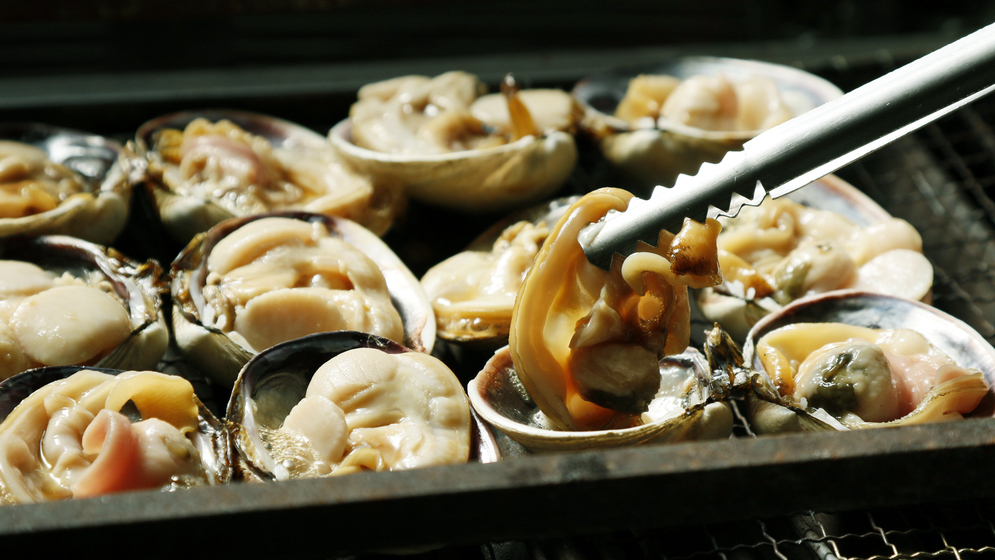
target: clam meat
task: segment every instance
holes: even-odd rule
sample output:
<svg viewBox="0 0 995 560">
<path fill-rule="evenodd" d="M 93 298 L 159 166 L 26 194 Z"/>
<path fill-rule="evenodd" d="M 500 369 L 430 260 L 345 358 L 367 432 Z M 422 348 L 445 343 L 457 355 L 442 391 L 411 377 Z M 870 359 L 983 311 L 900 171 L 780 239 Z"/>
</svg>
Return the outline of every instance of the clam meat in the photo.
<svg viewBox="0 0 995 560">
<path fill-rule="evenodd" d="M 506 76 L 500 93 L 485 95 L 486 87 L 476 76 L 455 70 L 432 78 L 421 76 L 404 76 L 361 87 L 348 119 L 332 128 L 328 137 L 341 156 L 355 168 L 373 176 L 402 183 L 411 196 L 429 203 L 465 211 L 491 211 L 516 207 L 545 198 L 565 182 L 578 159 L 573 135 L 583 116 L 583 109 L 569 93 L 557 90 L 521 90 L 511 75 Z"/>
<path fill-rule="evenodd" d="M 111 243 L 122 230 L 127 219 L 132 180 L 130 176 L 132 169 L 118 144 L 98 136 L 39 124 L 20 123 L 0 125 L 0 237 L 20 235 L 65 234 L 100 243 Z"/>
<path fill-rule="evenodd" d="M 174 265 L 174 291 L 180 312 L 174 312 L 174 326 L 181 349 L 196 360 L 199 354 L 210 363 L 219 359 L 210 348 L 196 348 L 204 335 L 223 343 L 233 361 L 224 365 L 210 364 L 202 369 L 227 378 L 228 385 L 241 365 L 251 356 L 278 343 L 319 332 L 354 330 L 374 334 L 430 352 L 432 341 L 424 342 L 429 334 L 434 340 L 434 318 L 417 281 L 376 236 L 355 224 L 304 214 L 300 215 L 267 215 L 224 224 L 193 242 Z M 412 307 L 423 313 L 421 317 L 412 317 Z"/>
<path fill-rule="evenodd" d="M 918 333 L 910 329 L 876 329 L 836 323 L 805 323 L 782 327 L 759 338 L 755 351 L 766 372 L 770 375 L 780 394 L 803 409 L 821 409 L 847 427 L 861 427 L 873 423 L 907 424 L 958 419 L 974 410 L 990 390 L 981 371 L 962 367 Z"/>
<path fill-rule="evenodd" d="M 345 474 L 362 471 L 388 471 L 467 462 L 471 446 L 471 413 L 462 384 L 445 364 L 432 356 L 407 350 L 384 339 L 359 333 L 340 332 L 317 335 L 274 347 L 245 366 L 236 384 L 228 416 L 236 424 L 235 445 L 250 472 L 263 479 L 283 480 Z M 341 346 L 331 353 L 328 347 Z"/>
<path fill-rule="evenodd" d="M 697 75 L 682 80 L 672 76 L 641 74 L 631 80 L 624 96 L 615 110 L 615 116 L 629 123 L 636 128 L 661 128 L 688 127 L 707 131 L 741 133 L 751 137 L 794 116 L 793 112 L 782 97 L 774 80 L 764 76 L 754 75 L 735 81 L 725 74 Z"/>
<path fill-rule="evenodd" d="M 931 264 L 922 253 L 922 240 L 918 232 L 905 220 L 883 215 L 864 225 L 857 225 L 838 212 L 805 206 L 786 198 L 765 200 L 759 207 L 744 207 L 737 218 L 723 220 L 723 231 L 718 238 L 718 254 L 724 280 L 720 287 L 702 291 L 697 298 L 698 304 L 706 318 L 716 321 L 741 340 L 758 317 L 802 297 L 842 289 L 855 289 L 918 300 L 928 297 L 932 286 L 933 272 Z"/>
<path fill-rule="evenodd" d="M 153 367 L 164 352 L 168 338 L 158 296 L 161 269 L 153 262 L 139 265 L 97 246 L 68 237 L 48 236 L 25 241 L 0 252 L 0 301 L 0 380 L 28 369 L 42 366 L 85 365 Z"/>
<path fill-rule="evenodd" d="M 239 112 L 204 112 L 172 115 L 146 123 L 139 131 L 140 146 L 146 146 L 151 183 L 161 218 L 172 235 L 183 242 L 226 218 L 288 209 L 319 213 L 349 218 L 380 234 L 386 231 L 403 205 L 402 198 L 395 188 L 386 184 L 375 184 L 367 177 L 356 173 L 337 157 L 324 138 L 309 130 L 275 118 Z"/>
<path fill-rule="evenodd" d="M 358 101 L 349 109 L 354 143 L 360 147 L 381 152 L 399 154 L 437 154 L 494 147 L 512 142 L 529 135 L 538 135 L 547 130 L 572 131 L 581 116 L 580 108 L 566 92 L 555 90 L 519 90 L 513 85 L 506 86 L 504 93 L 485 95 L 487 88 L 476 76 L 455 70 L 432 78 L 421 76 L 405 76 L 363 86 L 358 93 Z"/>
<path fill-rule="evenodd" d="M 61 499 L 90 497 L 130 490 L 158 488 L 167 491 L 188 487 L 226 482 L 229 470 L 226 457 L 216 453 L 226 447 L 218 429 L 220 425 L 200 403 L 189 382 L 182 378 L 149 371 L 106 372 L 80 368 L 47 368 L 23 373 L 0 386 L 0 391 L 9 392 L 49 377 L 59 378 L 36 389 L 11 410 L 5 410 L 5 418 L 0 425 L 0 504 L 30 503 Z M 50 373 L 50 369 L 75 371 Z"/>
<path fill-rule="evenodd" d="M 514 215 L 478 237 L 466 250 L 445 260 L 428 270 L 421 281 L 435 312 L 438 336 L 443 339 L 464 342 L 502 341 L 500 345 L 506 343 L 515 299 L 527 272 L 553 224 L 575 199 L 561 199 Z"/>
<path fill-rule="evenodd" d="M 533 399 L 554 424 L 564 430 L 586 430 L 637 425 L 660 386 L 660 359 L 686 350 L 689 339 L 689 306 L 687 288 L 716 285 L 721 279 L 714 244 L 721 226 L 713 219 L 702 225 L 688 219 L 676 235 L 662 230 L 656 249 L 644 244 L 623 260 L 616 257 L 608 273 L 589 263 L 578 240 L 579 232 L 611 211 L 623 211 L 633 195 L 618 189 L 600 189 L 582 197 L 567 210 L 548 235 L 520 290 L 513 310 L 509 348 L 517 374 Z"/>
</svg>

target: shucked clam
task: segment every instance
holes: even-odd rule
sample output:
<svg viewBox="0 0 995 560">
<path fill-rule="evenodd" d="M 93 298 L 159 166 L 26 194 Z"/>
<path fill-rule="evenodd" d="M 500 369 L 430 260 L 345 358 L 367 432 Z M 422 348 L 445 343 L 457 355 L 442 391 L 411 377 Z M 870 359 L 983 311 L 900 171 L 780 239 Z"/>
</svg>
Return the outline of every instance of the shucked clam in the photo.
<svg viewBox="0 0 995 560">
<path fill-rule="evenodd" d="M 276 213 L 228 220 L 197 236 L 173 262 L 173 328 L 180 349 L 196 366 L 222 385 L 230 386 L 243 365 L 259 351 L 285 341 L 320 331 L 357 330 L 381 335 L 418 351 L 431 352 L 435 339 L 435 319 L 427 299 L 416 278 L 376 235 L 354 222 L 321 214 L 297 213 Z"/>
<path fill-rule="evenodd" d="M 345 160 L 364 173 L 403 183 L 411 196 L 435 205 L 466 211 L 498 211 L 545 199 L 566 181 L 578 158 L 573 133 L 583 112 L 569 93 L 555 90 L 520 90 L 511 78 L 506 78 L 501 94 L 483 95 L 487 88 L 477 77 L 463 72 L 448 72 L 435 77 L 407 76 L 363 86 L 348 118 L 330 130 L 329 139 Z"/>
<path fill-rule="evenodd" d="M 869 428 L 955 420 L 967 416 L 990 416 L 994 413 L 991 389 L 995 380 L 995 350 L 978 333 L 960 321 L 926 304 L 889 296 L 852 291 L 841 291 L 803 299 L 760 320 L 750 332 L 744 351 L 746 364 L 754 370 L 753 391 L 747 396 L 749 423 L 759 432 Z"/>
<path fill-rule="evenodd" d="M 104 244 L 112 242 L 124 227 L 127 218 L 131 191 L 127 158 L 120 158 L 121 147 L 115 142 L 96 135 L 46 125 L 27 123 L 0 124 L 0 237 L 20 235 L 65 234 Z"/>
<path fill-rule="evenodd" d="M 160 217 L 167 230 L 176 239 L 185 243 L 195 235 L 225 219 L 282 210 L 295 210 L 327 214 L 352 219 L 378 234 L 384 234 L 404 205 L 403 195 L 393 186 L 356 173 L 339 159 L 322 136 L 301 126 L 269 116 L 230 110 L 205 110 L 167 115 L 145 123 L 136 134 L 139 155 L 147 159 L 149 184 Z"/>
<path fill-rule="evenodd" d="M 818 77 L 790 67 L 756 61 L 706 57 L 685 57 L 642 68 L 625 68 L 589 77 L 578 83 L 573 90 L 574 96 L 589 107 L 583 128 L 596 138 L 605 157 L 619 176 L 634 189 L 643 189 L 659 185 L 671 186 L 679 173 L 694 175 L 703 162 L 718 162 L 727 151 L 741 149 L 743 144 L 763 130 L 841 96 L 839 88 Z"/>
<path fill-rule="evenodd" d="M 42 236 L 34 238 L 14 238 L 0 244 L 0 380 L 33 367 L 64 365 L 93 365 L 103 367 L 153 369 L 167 348 L 168 334 L 161 308 L 162 270 L 154 261 L 136 263 L 112 250 L 68 236 Z"/>
<path fill-rule="evenodd" d="M 719 259 L 723 275 L 723 285 L 699 291 L 695 298 L 704 318 L 718 323 L 738 340 L 743 340 L 751 326 L 761 317 L 803 296 L 841 289 L 854 289 L 928 301 L 933 279 L 932 266 L 922 253 L 922 238 L 908 222 L 891 216 L 864 194 L 831 174 L 782 199 L 766 200 L 758 207 L 746 207 L 734 219 L 723 219 L 723 232 L 718 236 Z"/>
<path fill-rule="evenodd" d="M 185 487 L 226 483 L 231 477 L 230 449 L 222 424 L 199 402 L 190 383 L 183 378 L 150 371 L 125 371 L 62 365 L 27 371 L 0 383 L 0 504 L 31 503 L 59 499 L 89 497 L 129 490 L 158 488 L 168 492 Z"/>
<path fill-rule="evenodd" d="M 494 443 L 486 431 L 472 422 L 470 409 L 460 381 L 439 359 L 409 350 L 387 339 L 362 333 L 344 331 L 318 334 L 280 344 L 261 353 L 243 368 L 235 385 L 227 416 L 233 427 L 232 436 L 241 476 L 255 480 L 280 480 L 344 474 L 365 470 L 396 470 L 465 462 L 472 457 L 486 463 L 497 459 Z"/>
<path fill-rule="evenodd" d="M 688 286 L 714 285 L 719 279 L 714 244 L 719 225 L 713 220 L 701 225 L 688 220 L 677 235 L 662 231 L 657 249 L 644 245 L 624 260 L 616 258 L 609 273 L 592 266 L 577 240 L 580 231 L 613 210 L 623 211 L 633 195 L 618 189 L 603 189 L 587 194 L 571 206 L 551 230 L 519 292 L 513 312 L 508 350 L 500 351 L 476 378 L 470 398 L 484 398 L 493 382 L 487 378 L 506 369 L 509 357 L 523 388 L 555 429 L 577 433 L 576 438 L 553 436 L 548 447 L 625 444 L 673 438 L 698 432 L 689 425 L 713 420 L 720 428 L 700 430 L 711 435 L 731 427 L 731 414 L 724 404 L 678 412 L 678 420 L 646 416 L 661 389 L 661 358 L 683 352 L 689 343 L 689 317 Z M 587 438 L 583 431 L 605 431 L 604 437 Z M 678 396 L 689 390 L 683 381 L 697 376 L 691 375 L 678 384 Z M 485 404 L 477 412 L 487 414 Z M 533 441 L 526 445 L 542 446 Z"/>
<path fill-rule="evenodd" d="M 465 250 L 433 266 L 420 280 L 432 304 L 437 322 L 437 334 L 441 339 L 463 343 L 473 343 L 492 348 L 506 345 L 515 299 L 527 272 L 547 235 L 557 220 L 577 198 L 576 197 L 556 200 L 517 212 L 493 226 L 476 238 Z"/>
</svg>

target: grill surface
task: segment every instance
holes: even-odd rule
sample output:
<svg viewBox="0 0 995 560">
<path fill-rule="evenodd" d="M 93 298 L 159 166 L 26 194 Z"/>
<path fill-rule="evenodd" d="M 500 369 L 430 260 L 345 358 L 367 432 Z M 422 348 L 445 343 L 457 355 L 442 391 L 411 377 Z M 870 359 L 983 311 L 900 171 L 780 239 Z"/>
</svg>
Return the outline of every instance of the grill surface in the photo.
<svg viewBox="0 0 995 560">
<path fill-rule="evenodd" d="M 495 542 L 438 550 L 413 556 L 438 559 L 524 560 L 719 559 L 723 560 L 841 558 L 978 558 L 995 551 L 995 501 L 987 499 L 826 514 L 820 513 L 676 527 L 662 527 L 530 541 Z M 995 97 L 980 101 L 841 170 L 838 174 L 873 198 L 893 214 L 909 221 L 923 234 L 924 251 L 935 267 L 934 305 L 970 324 L 992 343 L 995 339 L 995 138 L 991 123 L 995 121 Z M 842 56 L 802 65 L 848 91 L 899 65 L 887 51 L 880 51 L 870 65 L 865 57 L 854 63 Z M 462 248 L 467 236 L 451 235 L 407 245 L 403 226 L 388 238 L 418 275 L 426 266 Z M 168 262 L 179 249 L 168 244 L 154 249 L 140 245 L 122 249 L 128 254 L 154 256 Z M 572 179 L 571 189 L 584 190 L 600 185 L 597 167 L 580 169 Z M 480 220 L 446 217 L 452 228 L 474 235 Z M 741 421 L 735 430 L 738 437 L 754 437 Z M 300 121 L 320 131 L 330 123 Z M 756 492 L 771 491 L 776 485 L 758 483 Z M 127 140 L 131 132 L 119 129 L 117 138 Z M 381 555 L 364 555 L 346 558 L 371 559 Z M 553 512 L 531 512 L 527 515 L 557 515 Z M 301 555 L 314 556 L 317 551 L 305 550 Z M 426 242 L 435 250 L 426 254 Z M 597 510 L 591 515 L 611 515 Z"/>
</svg>

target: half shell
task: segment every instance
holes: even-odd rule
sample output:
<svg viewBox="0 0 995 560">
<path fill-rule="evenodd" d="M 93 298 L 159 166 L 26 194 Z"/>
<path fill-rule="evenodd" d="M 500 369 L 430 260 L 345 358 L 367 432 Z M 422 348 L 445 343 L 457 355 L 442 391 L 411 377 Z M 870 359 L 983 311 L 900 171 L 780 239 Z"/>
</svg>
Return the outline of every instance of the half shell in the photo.
<svg viewBox="0 0 995 560">
<path fill-rule="evenodd" d="M 68 274 L 73 279 L 70 283 L 83 282 L 111 293 L 124 306 L 131 331 L 125 340 L 108 353 L 98 355 L 98 361 L 88 365 L 122 369 L 154 369 L 165 351 L 168 343 L 168 331 L 162 310 L 161 292 L 165 287 L 162 270 L 156 261 L 140 263 L 128 259 L 115 250 L 67 236 L 43 236 L 32 238 L 16 238 L 0 243 L 0 260 L 20 261 L 38 266 L 50 276 L 60 278 Z M 56 340 L 65 341 L 68 337 L 62 333 Z M 70 315 L 65 321 L 77 320 Z M 12 354 L 8 351 L 4 355 L 9 359 Z M 5 282 L 11 282 L 13 278 L 5 278 Z M 71 365 L 50 363 L 47 365 Z"/>
<path fill-rule="evenodd" d="M 744 218 L 748 212 L 753 216 L 770 216 L 753 208 L 744 209 L 742 217 L 723 221 L 724 230 L 718 241 L 720 250 L 729 245 L 734 235 L 740 244 L 748 241 L 757 247 L 775 247 L 778 241 L 769 239 L 776 228 L 793 236 L 781 251 L 783 258 L 767 250 L 767 257 L 743 244 L 730 252 L 749 258 L 750 249 L 759 256 L 755 260 L 767 259 L 779 264 L 779 270 L 786 271 L 785 277 L 800 276 L 809 283 L 808 274 L 801 267 L 790 263 L 786 252 L 795 249 L 804 229 L 831 243 L 838 251 L 819 250 L 826 258 L 820 261 L 815 256 L 809 262 L 825 266 L 824 280 L 812 281 L 812 293 L 859 286 L 866 291 L 874 291 L 931 302 L 932 266 L 922 254 L 920 235 L 907 222 L 894 218 L 867 196 L 846 182 L 833 175 L 828 175 L 786 196 L 792 201 L 813 209 L 829 211 L 835 214 L 810 225 L 795 224 L 785 225 L 777 221 L 764 228 L 752 229 L 749 222 L 744 222 L 742 234 L 728 226 Z M 709 324 L 716 321 L 737 340 L 742 341 L 751 327 L 764 315 L 782 306 L 769 294 L 760 294 L 731 271 L 747 263 L 730 264 L 720 251 L 724 280 L 720 286 L 697 291 L 695 299 L 699 310 Z M 853 225 L 868 232 L 849 233 Z M 766 200 L 761 208 L 767 208 L 776 201 Z M 781 298 L 790 297 L 787 291 L 782 290 Z M 869 259 L 870 254 L 883 257 Z M 846 221 L 837 223 L 837 216 Z"/>
<path fill-rule="evenodd" d="M 328 361 L 350 350 L 370 349 L 390 355 L 410 353 L 408 349 L 386 339 L 362 333 L 342 331 L 312 335 L 278 345 L 260 353 L 242 369 L 235 384 L 227 415 L 232 427 L 232 438 L 239 474 L 242 478 L 258 481 L 282 480 L 295 477 L 282 462 L 278 463 L 269 450 L 276 440 L 275 431 L 283 426 L 292 409 L 302 401 L 316 371 Z M 492 462 L 499 460 L 496 444 L 487 428 L 473 416 L 471 429 L 468 405 L 461 385 L 454 375 L 434 358 L 424 356 L 446 370 L 449 375 L 441 375 L 439 383 L 432 391 L 440 391 L 445 384 L 459 408 L 466 407 L 471 461 Z M 377 387 L 374 383 L 363 392 L 367 399 L 364 403 L 365 411 L 353 411 L 361 417 L 350 420 L 361 424 L 360 430 L 371 430 L 368 436 L 360 436 L 346 447 L 351 455 L 361 454 L 369 443 L 360 443 L 373 432 L 408 422 L 400 410 L 378 411 L 371 402 Z M 355 380 L 357 387 L 352 389 L 332 389 L 352 393 L 369 380 L 381 376 L 371 369 Z M 399 433 L 393 445 L 400 449 L 405 447 Z M 444 407 L 441 397 L 432 406 Z M 420 447 L 427 449 L 433 446 L 427 442 Z"/>
<path fill-rule="evenodd" d="M 69 489 L 65 488 L 53 494 L 54 484 L 37 484 L 48 476 L 66 479 L 68 470 L 89 468 L 89 462 L 82 464 L 80 458 L 74 458 L 72 440 L 87 446 L 85 431 L 99 411 L 113 405 L 112 412 L 120 412 L 132 422 L 156 418 L 183 430 L 187 444 L 197 451 L 203 474 L 166 477 L 165 489 L 201 484 L 217 485 L 228 483 L 231 477 L 230 447 L 225 427 L 198 399 L 189 383 L 178 377 L 151 371 L 152 382 L 131 377 L 124 383 L 119 382 L 123 370 L 77 366 L 57 366 L 30 370 L 0 382 L 0 503 L 26 503 L 45 500 L 45 496 L 64 495 Z M 71 425 L 79 432 L 58 434 L 64 439 L 42 443 L 41 434 L 54 428 L 50 422 L 63 413 L 62 429 L 67 429 L 66 420 L 83 423 Z M 92 464 L 97 465 L 105 452 L 116 462 L 124 460 L 126 455 L 109 443 L 106 437 L 99 454 Z M 39 390 L 52 391 L 56 384 L 76 375 L 71 388 L 64 384 L 53 393 L 28 399 Z M 81 493 L 88 495 L 101 494 L 108 481 L 88 485 Z M 15 491 L 4 485 L 22 477 L 29 480 Z M 25 472 L 25 465 L 30 463 L 25 454 L 34 458 L 36 471 Z M 171 408 L 177 403 L 196 407 L 190 410 Z M 55 453 L 61 459 L 54 465 L 47 464 Z M 45 459 L 40 458 L 45 447 Z M 74 484 L 74 491 L 82 490 Z"/>
<path fill-rule="evenodd" d="M 353 221 L 320 214 L 281 212 L 228 220 L 195 237 L 172 264 L 173 324 L 176 341 L 186 357 L 216 382 L 224 386 L 231 386 L 241 368 L 256 352 L 237 342 L 225 332 L 204 322 L 206 302 L 203 291 L 208 279 L 208 261 L 217 245 L 227 236 L 245 225 L 271 217 L 297 220 L 311 224 L 322 224 L 329 235 L 346 243 L 362 253 L 375 264 L 383 275 L 390 298 L 402 321 L 405 346 L 420 352 L 431 353 L 435 340 L 435 318 L 428 300 L 416 278 L 380 238 Z M 269 247 L 259 247 L 260 253 Z"/>
<path fill-rule="evenodd" d="M 69 235 L 97 243 L 107 244 L 113 241 L 121 231 L 127 221 L 132 181 L 129 176 L 133 173 L 130 158 L 122 154 L 122 148 L 118 143 L 100 136 L 79 131 L 34 123 L 0 123 L 0 142 L 18 142 L 37 149 L 52 163 L 76 176 L 80 191 L 67 195 L 52 209 L 19 217 L 0 217 L 0 236 L 58 234 Z M 1 181 L 19 187 L 27 176 L 4 163 Z"/>
<path fill-rule="evenodd" d="M 515 299 L 527 271 L 549 231 L 563 213 L 579 197 L 572 197 L 552 201 L 514 214 L 496 224 L 477 237 L 464 251 L 445 260 L 428 270 L 420 281 L 431 302 L 437 321 L 437 335 L 443 340 L 487 346 L 492 350 L 507 343 Z"/>
<path fill-rule="evenodd" d="M 378 234 L 386 233 L 395 218 L 405 207 L 406 199 L 395 185 L 371 181 L 368 177 L 356 173 L 338 158 L 324 137 L 302 126 L 270 116 L 234 110 L 200 110 L 169 114 L 144 123 L 136 133 L 138 156 L 147 160 L 149 189 L 163 224 L 172 237 L 183 243 L 225 219 L 281 210 L 293 210 L 321 213 L 352 219 Z M 262 175 L 276 175 L 288 185 L 286 193 L 276 187 L 276 178 L 270 184 L 248 188 L 223 186 L 235 178 L 222 164 L 209 162 L 224 179 L 216 178 L 217 189 L 204 193 L 183 177 L 185 172 L 175 161 L 180 155 L 165 156 L 155 148 L 165 131 L 183 131 L 198 118 L 213 123 L 228 121 L 250 135 L 253 154 L 249 159 L 261 162 Z M 241 136 L 233 132 L 210 132 L 206 126 L 202 137 L 227 134 Z"/>
<path fill-rule="evenodd" d="M 404 184 L 410 196 L 431 204 L 462 211 L 501 211 L 546 199 L 566 181 L 577 160 L 577 150 L 572 133 L 583 112 L 569 94 L 552 90 L 524 90 L 515 93 L 519 98 L 536 129 L 545 120 L 556 124 L 549 128 L 534 130 L 509 143 L 445 153 L 393 153 L 360 147 L 354 140 L 352 119 L 345 119 L 330 130 L 329 139 L 341 156 L 359 171 L 383 179 Z M 474 92 L 465 102 L 474 105 L 459 109 L 474 126 L 501 130 L 508 128 L 509 112 L 503 100 L 496 103 L 486 95 L 477 99 Z M 538 112 L 547 96 L 569 100 L 565 118 L 545 119 Z M 408 78 L 397 79 L 366 86 L 360 93 L 387 83 L 394 83 Z M 463 73 L 450 72 L 435 79 Z M 484 104 L 484 112 L 474 109 L 479 104 Z"/>
<path fill-rule="evenodd" d="M 584 128 L 595 136 L 605 157 L 629 188 L 642 190 L 657 185 L 671 186 L 679 173 L 694 175 L 703 162 L 718 162 L 727 151 L 741 149 L 743 144 L 760 132 L 756 130 L 740 131 L 709 130 L 669 122 L 662 119 L 650 128 L 639 128 L 613 115 L 625 95 L 631 80 L 640 75 L 671 76 L 682 82 L 696 76 L 724 75 L 736 83 L 756 77 L 769 79 L 776 85 L 781 101 L 795 116 L 841 96 L 843 92 L 831 83 L 809 73 L 790 67 L 757 61 L 707 57 L 684 57 L 645 67 L 620 69 L 589 77 L 578 83 L 573 90 L 574 96 L 589 107 Z"/>
<path fill-rule="evenodd" d="M 845 422 L 849 428 L 883 427 L 959 419 L 962 415 L 954 412 L 966 402 L 980 403 L 970 415 L 988 417 L 995 414 L 995 398 L 991 388 L 995 386 L 995 349 L 973 329 L 961 321 L 925 304 L 888 296 L 852 291 L 841 291 L 802 299 L 760 320 L 750 332 L 744 350 L 745 363 L 756 372 L 752 380 L 753 389 L 747 396 L 749 422 L 755 431 L 762 433 L 846 429 L 841 423 L 821 409 L 806 407 L 792 397 L 780 394 L 775 376 L 766 371 L 757 350 L 757 343 L 765 335 L 784 326 L 811 323 L 838 323 L 874 329 L 909 329 L 923 336 L 930 343 L 952 359 L 961 368 L 967 368 L 977 372 L 947 380 L 932 387 L 913 411 L 895 421 L 875 422 Z"/>
<path fill-rule="evenodd" d="M 661 373 L 667 381 L 658 398 L 660 408 L 668 408 L 669 414 L 661 414 L 658 420 L 627 428 L 583 431 L 562 431 L 542 412 L 519 379 L 507 347 L 497 351 L 467 388 L 472 407 L 484 420 L 533 452 L 561 451 L 725 438 L 731 434 L 733 418 L 731 408 L 726 400 L 729 386 L 720 369 L 711 369 L 703 356 L 693 348 L 681 354 L 666 357 L 660 363 Z"/>
</svg>

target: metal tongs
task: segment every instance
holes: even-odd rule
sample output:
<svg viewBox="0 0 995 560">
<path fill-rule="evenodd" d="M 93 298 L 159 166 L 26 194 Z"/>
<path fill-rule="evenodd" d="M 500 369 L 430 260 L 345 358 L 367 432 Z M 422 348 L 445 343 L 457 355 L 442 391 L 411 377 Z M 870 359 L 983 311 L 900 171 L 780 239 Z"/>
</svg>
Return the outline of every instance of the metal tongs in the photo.
<svg viewBox="0 0 995 560">
<path fill-rule="evenodd" d="M 796 190 L 985 95 L 995 89 L 995 24 L 992 24 L 825 104 L 760 134 L 746 143 L 741 151 L 729 152 L 718 164 L 705 163 L 695 176 L 680 175 L 672 188 L 656 187 L 648 200 L 633 198 L 625 212 L 614 213 L 585 229 L 580 241 L 590 262 L 606 270 L 611 266 L 613 254 L 631 255 L 640 240 L 656 246 L 661 228 L 677 233 L 687 216 L 702 223 L 706 217 L 736 216 L 744 205 L 757 206 L 767 196 L 777 198 Z"/>
</svg>

